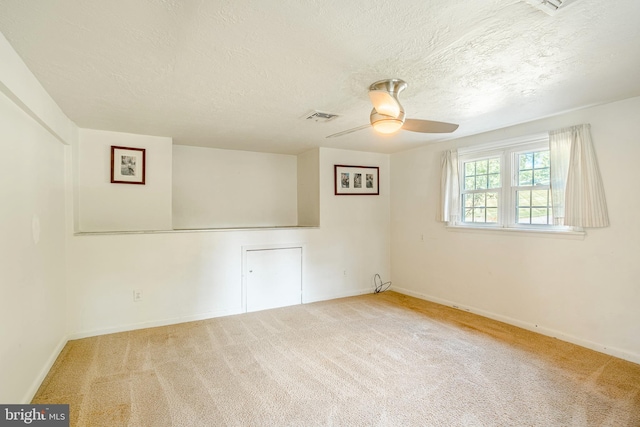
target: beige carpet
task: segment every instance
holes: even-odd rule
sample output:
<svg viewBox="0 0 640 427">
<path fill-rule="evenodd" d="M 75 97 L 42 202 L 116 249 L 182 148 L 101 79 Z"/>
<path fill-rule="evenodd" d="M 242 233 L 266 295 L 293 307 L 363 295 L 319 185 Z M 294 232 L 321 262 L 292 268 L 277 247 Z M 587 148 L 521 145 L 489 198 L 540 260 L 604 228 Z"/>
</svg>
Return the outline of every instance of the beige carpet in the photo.
<svg viewBox="0 0 640 427">
<path fill-rule="evenodd" d="M 119 426 L 535 426 L 640 426 L 640 366 L 622 360 L 467 313 L 391 292 L 369 295 L 182 324 L 70 341 L 40 388 L 32 403 L 70 403 L 72 425 Z"/>
</svg>

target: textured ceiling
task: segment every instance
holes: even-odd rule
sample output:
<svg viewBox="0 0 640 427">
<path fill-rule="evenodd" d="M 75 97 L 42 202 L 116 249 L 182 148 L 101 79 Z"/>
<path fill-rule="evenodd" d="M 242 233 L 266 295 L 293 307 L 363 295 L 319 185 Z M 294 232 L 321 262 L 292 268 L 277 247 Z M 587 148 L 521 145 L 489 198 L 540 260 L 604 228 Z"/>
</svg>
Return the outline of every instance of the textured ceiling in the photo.
<svg viewBox="0 0 640 427">
<path fill-rule="evenodd" d="M 450 138 L 482 132 L 581 107 L 640 95 L 640 1 L 577 0 L 552 17 L 531 5 L 537 0 L 349 0 L 230 0 L 91 0 L 0 0 L 0 30 L 62 109 L 80 127 L 173 137 L 176 144 L 295 154 L 319 146 L 391 153 Z M 402 131 L 390 136 L 378 136 L 370 128 L 329 140 L 325 136 L 367 123 L 371 106 L 366 92 L 370 83 L 391 76 L 406 80 L 409 88 L 400 96 L 408 117 L 460 123 L 460 128 L 452 135 L 431 135 Z M 300 118 L 314 108 L 341 116 L 324 124 Z"/>
</svg>

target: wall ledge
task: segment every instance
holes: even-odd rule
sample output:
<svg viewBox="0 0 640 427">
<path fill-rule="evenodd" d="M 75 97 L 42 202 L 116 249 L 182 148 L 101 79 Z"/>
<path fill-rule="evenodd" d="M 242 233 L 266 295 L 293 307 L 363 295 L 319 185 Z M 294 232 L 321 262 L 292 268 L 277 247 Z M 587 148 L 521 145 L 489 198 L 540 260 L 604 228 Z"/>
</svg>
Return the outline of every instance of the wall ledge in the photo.
<svg viewBox="0 0 640 427">
<path fill-rule="evenodd" d="M 280 230 L 319 229 L 319 226 L 265 226 L 263 227 L 237 227 L 215 228 L 183 229 L 161 230 L 149 230 L 127 231 L 106 231 L 84 232 L 75 232 L 73 236 L 89 236 L 112 235 L 150 234 L 161 234 L 184 233 L 199 233 L 218 232 L 241 231 L 259 231 Z"/>
</svg>

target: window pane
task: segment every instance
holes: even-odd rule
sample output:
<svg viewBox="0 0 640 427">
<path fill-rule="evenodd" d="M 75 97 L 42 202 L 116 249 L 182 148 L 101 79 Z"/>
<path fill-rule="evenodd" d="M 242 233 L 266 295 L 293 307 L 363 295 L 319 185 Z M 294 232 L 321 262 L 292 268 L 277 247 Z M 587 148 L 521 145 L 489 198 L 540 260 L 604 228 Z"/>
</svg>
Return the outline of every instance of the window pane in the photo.
<svg viewBox="0 0 640 427">
<path fill-rule="evenodd" d="M 498 213 L 499 209 L 498 194 L 495 190 L 490 192 L 482 192 L 482 190 L 493 189 L 498 189 L 502 187 L 501 173 L 500 168 L 500 157 L 493 157 L 495 158 L 472 161 L 464 163 L 464 177 L 462 197 L 464 222 L 487 223 L 494 223 L 498 222 Z M 473 191 L 472 195 L 467 192 Z"/>
<path fill-rule="evenodd" d="M 488 160 L 484 160 L 476 162 L 476 175 L 480 175 L 487 174 L 488 172 Z"/>
<path fill-rule="evenodd" d="M 489 180 L 488 183 L 488 188 L 499 188 L 501 187 L 500 178 L 500 174 L 498 173 L 496 174 L 492 174 L 488 175 Z"/>
<path fill-rule="evenodd" d="M 534 170 L 534 185 L 549 185 L 550 181 L 550 170 L 549 168 L 546 168 L 542 169 L 538 169 Z"/>
<path fill-rule="evenodd" d="M 531 195 L 531 191 L 517 191 L 518 205 L 518 207 L 523 206 L 530 206 Z"/>
<path fill-rule="evenodd" d="M 500 160 L 498 159 L 490 159 L 489 162 L 488 173 L 493 174 L 499 174 L 500 172 Z"/>
<path fill-rule="evenodd" d="M 485 209 L 483 208 L 474 208 L 474 222 L 485 222 Z"/>
<path fill-rule="evenodd" d="M 530 209 L 526 208 L 519 208 L 517 211 L 517 223 L 522 224 L 530 224 Z"/>
<path fill-rule="evenodd" d="M 534 206 L 543 207 L 547 207 L 548 205 L 548 195 L 549 191 L 547 190 L 535 190 L 531 192 L 532 194 L 532 205 Z"/>
<path fill-rule="evenodd" d="M 486 193 L 486 206 L 489 207 L 498 207 L 498 195 L 495 193 Z"/>
<path fill-rule="evenodd" d="M 526 153 L 524 154 L 520 154 L 519 157 L 519 168 L 520 170 L 533 169 L 533 153 Z"/>
<path fill-rule="evenodd" d="M 487 175 L 480 175 L 476 176 L 476 189 L 486 189 L 487 187 Z"/>
<path fill-rule="evenodd" d="M 541 151 L 534 153 L 534 168 L 537 169 L 548 168 L 550 165 L 550 160 L 549 151 Z"/>
<path fill-rule="evenodd" d="M 467 190 L 471 190 L 475 189 L 475 178 L 473 177 L 466 177 L 465 180 L 464 188 Z"/>
<path fill-rule="evenodd" d="M 498 221 L 498 209 L 496 208 L 487 208 L 486 211 L 486 222 L 489 223 L 497 223 Z"/>
<path fill-rule="evenodd" d="M 465 208 L 464 213 L 464 221 L 467 222 L 472 222 L 473 220 L 473 209 L 469 208 Z"/>
<path fill-rule="evenodd" d="M 532 210 L 532 214 L 531 223 L 534 224 L 548 224 L 548 209 L 546 208 L 533 208 Z"/>
<path fill-rule="evenodd" d="M 528 170 L 530 171 L 520 171 L 519 174 L 519 185 L 524 186 L 532 185 L 532 171 Z"/>
<path fill-rule="evenodd" d="M 471 194 L 465 194 L 464 197 L 464 207 L 473 207 L 473 195 Z"/>
<path fill-rule="evenodd" d="M 475 162 L 469 162 L 465 163 L 465 176 L 471 176 L 475 175 Z"/>
</svg>

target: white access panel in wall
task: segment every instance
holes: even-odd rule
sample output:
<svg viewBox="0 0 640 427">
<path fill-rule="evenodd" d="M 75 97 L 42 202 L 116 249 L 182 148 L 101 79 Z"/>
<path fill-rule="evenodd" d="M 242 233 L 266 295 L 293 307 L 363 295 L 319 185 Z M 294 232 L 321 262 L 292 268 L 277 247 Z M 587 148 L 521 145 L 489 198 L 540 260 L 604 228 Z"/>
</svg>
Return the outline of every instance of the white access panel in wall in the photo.
<svg viewBox="0 0 640 427">
<path fill-rule="evenodd" d="M 250 312 L 298 304 L 302 304 L 302 247 L 246 250 L 244 271 L 246 283 L 245 293 L 246 299 L 246 311 Z"/>
</svg>

